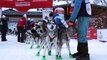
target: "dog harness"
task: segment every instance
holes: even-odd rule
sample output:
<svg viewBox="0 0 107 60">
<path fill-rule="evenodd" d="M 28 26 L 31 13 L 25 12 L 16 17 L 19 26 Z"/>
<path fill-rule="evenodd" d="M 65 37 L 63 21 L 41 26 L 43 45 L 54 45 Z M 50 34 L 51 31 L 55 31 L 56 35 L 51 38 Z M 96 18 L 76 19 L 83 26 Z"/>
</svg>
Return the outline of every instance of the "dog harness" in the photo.
<svg viewBox="0 0 107 60">
<path fill-rule="evenodd" d="M 55 35 L 52 37 L 49 35 L 48 35 L 50 39 L 51 43 L 56 36 Z"/>
</svg>

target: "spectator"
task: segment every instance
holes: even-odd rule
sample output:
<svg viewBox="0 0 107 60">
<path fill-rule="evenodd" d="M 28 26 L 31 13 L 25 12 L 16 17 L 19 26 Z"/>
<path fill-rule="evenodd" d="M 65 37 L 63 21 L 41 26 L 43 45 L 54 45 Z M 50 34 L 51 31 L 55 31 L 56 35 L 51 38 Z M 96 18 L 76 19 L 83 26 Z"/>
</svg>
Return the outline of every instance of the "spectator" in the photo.
<svg viewBox="0 0 107 60">
<path fill-rule="evenodd" d="M 18 40 L 16 41 L 23 43 L 24 43 L 25 34 L 24 34 L 26 30 L 27 24 L 26 20 L 27 16 L 25 13 L 22 18 L 18 20 L 17 26 L 18 36 Z"/>
<path fill-rule="evenodd" d="M 33 28 L 36 22 L 34 22 L 34 19 L 31 19 L 30 29 L 34 29 Z"/>
<path fill-rule="evenodd" d="M 6 36 L 7 31 L 8 33 L 8 17 L 7 19 L 5 15 L 2 15 L 0 26 L 1 25 L 0 31 L 1 29 L 1 41 L 7 41 Z"/>
<path fill-rule="evenodd" d="M 31 18 L 28 18 L 27 23 L 27 30 L 30 30 Z"/>
<path fill-rule="evenodd" d="M 34 26 L 36 22 L 34 22 L 34 19 L 29 18 L 27 21 L 27 30 L 31 30 Z"/>
<path fill-rule="evenodd" d="M 88 51 L 88 41 L 86 37 L 87 35 L 89 23 L 91 13 L 91 9 L 90 2 L 89 0 L 75 0 L 74 3 L 74 10 L 70 18 L 70 22 L 74 24 L 76 19 L 78 20 L 78 29 L 77 34 L 78 38 L 76 39 L 78 39 L 78 43 L 77 50 L 78 52 L 73 54 L 72 56 L 75 58 L 77 59 L 75 60 L 90 60 L 89 54 Z"/>
<path fill-rule="evenodd" d="M 1 17 L 0 20 L 0 31 L 1 33 L 2 26 Z"/>
</svg>

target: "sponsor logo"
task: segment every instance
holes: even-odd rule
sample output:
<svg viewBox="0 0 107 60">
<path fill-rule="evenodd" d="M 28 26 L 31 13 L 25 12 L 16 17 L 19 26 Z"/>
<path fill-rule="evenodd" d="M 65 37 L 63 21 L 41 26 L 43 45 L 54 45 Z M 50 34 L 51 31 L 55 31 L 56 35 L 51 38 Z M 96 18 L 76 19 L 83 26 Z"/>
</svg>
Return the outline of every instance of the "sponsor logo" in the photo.
<svg viewBox="0 0 107 60">
<path fill-rule="evenodd" d="M 31 6 L 30 2 L 15 2 L 16 6 Z"/>
<path fill-rule="evenodd" d="M 33 2 L 47 2 L 49 0 L 33 0 Z"/>
</svg>

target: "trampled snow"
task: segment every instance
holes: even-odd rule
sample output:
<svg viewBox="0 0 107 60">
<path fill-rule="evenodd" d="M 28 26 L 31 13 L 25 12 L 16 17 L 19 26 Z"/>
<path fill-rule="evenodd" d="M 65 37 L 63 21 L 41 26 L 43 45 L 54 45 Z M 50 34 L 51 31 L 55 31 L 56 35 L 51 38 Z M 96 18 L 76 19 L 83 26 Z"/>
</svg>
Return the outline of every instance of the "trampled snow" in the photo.
<svg viewBox="0 0 107 60">
<path fill-rule="evenodd" d="M 32 48 L 34 49 L 28 49 L 30 48 L 30 44 L 21 43 L 17 42 L 17 37 L 14 35 L 7 35 L 7 41 L 5 42 L 1 42 L 0 40 L 0 60 L 42 60 L 43 53 L 43 49 L 41 52 L 39 57 L 35 56 L 36 52 L 37 54 L 38 48 L 37 50 L 36 45 Z M 92 40 L 88 40 L 89 46 L 89 51 L 91 60 L 107 60 L 107 42 L 104 43 L 94 39 Z M 64 45 L 62 49 L 62 54 L 63 60 L 75 60 L 73 57 L 72 59 L 68 57 L 68 51 L 66 47 L 66 45 Z M 70 44 L 71 52 L 74 53 L 76 52 L 77 41 L 75 39 L 71 39 L 70 42 Z M 52 52 L 52 56 L 48 56 L 46 53 L 46 59 L 49 60 L 55 60 L 55 50 L 53 47 Z M 1 36 L 0 39 L 1 41 Z"/>
</svg>

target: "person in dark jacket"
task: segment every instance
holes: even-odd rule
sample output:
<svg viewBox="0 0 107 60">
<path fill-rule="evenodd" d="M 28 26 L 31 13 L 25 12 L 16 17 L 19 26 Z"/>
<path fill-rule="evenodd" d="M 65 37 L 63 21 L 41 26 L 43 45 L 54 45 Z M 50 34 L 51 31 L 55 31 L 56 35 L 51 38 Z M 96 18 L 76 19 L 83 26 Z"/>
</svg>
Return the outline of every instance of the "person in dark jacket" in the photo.
<svg viewBox="0 0 107 60">
<path fill-rule="evenodd" d="M 90 18 L 91 14 L 91 8 L 90 1 L 88 0 L 75 0 L 74 3 L 74 9 L 72 14 L 69 20 L 71 20 L 68 22 L 75 23 L 76 18 L 78 21 L 78 32 L 77 30 L 78 42 L 77 49 L 77 53 L 75 53 L 72 55 L 75 59 L 76 57 L 76 60 L 90 60 L 90 59 L 88 51 L 88 42 L 86 37 L 87 35 L 89 23 Z"/>
<path fill-rule="evenodd" d="M 35 23 L 33 19 L 29 18 L 28 17 L 27 24 L 27 30 L 31 30 L 34 26 Z"/>
<path fill-rule="evenodd" d="M 1 35 L 2 25 L 1 19 L 3 18 L 0 18 L 0 33 Z"/>
<path fill-rule="evenodd" d="M 5 15 L 2 15 L 0 26 L 1 25 L 0 31 L 1 29 L 1 41 L 7 41 L 6 36 L 7 31 L 8 33 L 8 17 L 7 19 Z"/>
<path fill-rule="evenodd" d="M 27 30 L 30 30 L 30 26 L 31 22 L 31 20 L 30 22 L 31 18 L 28 18 L 27 23 Z"/>
<path fill-rule="evenodd" d="M 26 20 L 27 16 L 25 13 L 22 18 L 18 20 L 17 26 L 18 36 L 18 42 L 24 43 L 25 33 L 27 25 L 27 24 Z"/>
</svg>

